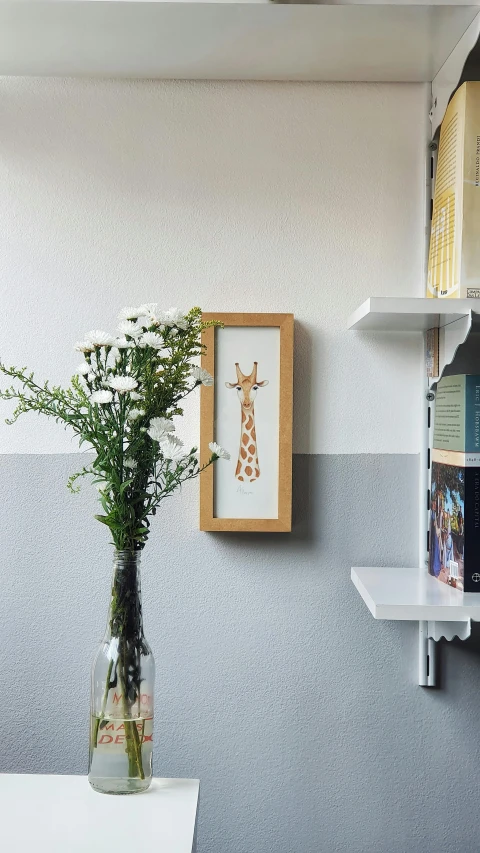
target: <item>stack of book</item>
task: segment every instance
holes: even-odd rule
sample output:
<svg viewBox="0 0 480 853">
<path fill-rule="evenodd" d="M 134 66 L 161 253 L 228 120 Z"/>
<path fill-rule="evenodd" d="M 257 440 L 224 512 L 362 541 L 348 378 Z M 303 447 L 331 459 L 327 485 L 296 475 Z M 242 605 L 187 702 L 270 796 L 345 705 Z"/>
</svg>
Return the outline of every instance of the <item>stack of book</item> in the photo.
<svg viewBox="0 0 480 853">
<path fill-rule="evenodd" d="M 445 377 L 438 382 L 435 403 L 433 447 L 431 458 L 431 475 L 429 551 L 429 572 L 439 580 L 461 590 L 480 593 L 480 375 L 457 375 Z"/>
</svg>

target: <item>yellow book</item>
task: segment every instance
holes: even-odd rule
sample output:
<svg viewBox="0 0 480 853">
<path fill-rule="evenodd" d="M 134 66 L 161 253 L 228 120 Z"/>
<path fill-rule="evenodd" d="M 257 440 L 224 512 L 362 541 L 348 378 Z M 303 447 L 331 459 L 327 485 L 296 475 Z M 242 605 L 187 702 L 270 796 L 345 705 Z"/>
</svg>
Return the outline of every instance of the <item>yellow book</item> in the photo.
<svg viewBox="0 0 480 853">
<path fill-rule="evenodd" d="M 458 89 L 447 108 L 441 128 L 432 217 L 427 283 L 427 296 L 446 298 L 480 298 L 480 82 L 466 82 Z"/>
</svg>

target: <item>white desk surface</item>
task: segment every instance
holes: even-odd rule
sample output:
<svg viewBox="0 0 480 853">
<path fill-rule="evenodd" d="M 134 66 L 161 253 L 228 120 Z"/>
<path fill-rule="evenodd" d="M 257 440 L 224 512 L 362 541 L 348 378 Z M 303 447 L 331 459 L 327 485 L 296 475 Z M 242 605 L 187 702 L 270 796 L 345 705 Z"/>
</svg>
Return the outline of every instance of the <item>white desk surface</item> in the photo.
<svg viewBox="0 0 480 853">
<path fill-rule="evenodd" d="M 191 853 L 192 849 L 199 787 L 199 781 L 190 779 L 154 779 L 148 792 L 132 795 L 105 795 L 93 791 L 84 776 L 0 774 L 0 849 L 12 853 L 106 853 L 129 853 L 133 850 L 145 850 L 151 853 Z"/>
</svg>

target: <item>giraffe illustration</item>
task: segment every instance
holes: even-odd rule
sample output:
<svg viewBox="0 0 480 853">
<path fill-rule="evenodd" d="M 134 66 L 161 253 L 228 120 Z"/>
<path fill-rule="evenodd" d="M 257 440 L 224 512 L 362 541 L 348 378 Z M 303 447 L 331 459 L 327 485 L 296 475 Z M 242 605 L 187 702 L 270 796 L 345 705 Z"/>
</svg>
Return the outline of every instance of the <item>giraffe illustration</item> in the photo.
<svg viewBox="0 0 480 853">
<path fill-rule="evenodd" d="M 259 388 L 267 385 L 269 380 L 257 381 L 257 369 L 258 363 L 254 362 L 253 368 L 250 374 L 246 375 L 240 370 L 239 363 L 235 364 L 237 376 L 237 383 L 225 382 L 226 387 L 231 389 L 235 388 L 241 405 L 241 429 L 239 453 L 235 476 L 240 481 L 256 481 L 260 476 L 260 469 L 258 460 L 254 408 L 254 402 Z"/>
</svg>

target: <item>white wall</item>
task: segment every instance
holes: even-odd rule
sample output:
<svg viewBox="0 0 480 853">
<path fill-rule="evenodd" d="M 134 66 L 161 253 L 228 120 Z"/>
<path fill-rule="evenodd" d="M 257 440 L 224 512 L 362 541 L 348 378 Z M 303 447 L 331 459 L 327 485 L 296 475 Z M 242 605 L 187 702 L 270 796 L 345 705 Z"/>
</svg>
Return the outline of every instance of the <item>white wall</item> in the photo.
<svg viewBox="0 0 480 853">
<path fill-rule="evenodd" d="M 6 363 L 27 364 L 41 376 L 67 382 L 78 361 L 70 346 L 92 327 L 112 329 L 118 308 L 141 300 L 223 311 L 293 311 L 298 319 L 294 450 L 300 453 L 413 453 L 419 449 L 417 393 L 420 387 L 420 336 L 362 335 L 345 331 L 347 316 L 369 295 L 422 295 L 426 87 L 419 85 L 126 82 L 3 78 L 0 82 L 0 354 Z M 0 452 L 71 452 L 76 446 L 60 428 L 29 415 L 12 428 L 2 424 L 11 407 L 1 404 Z M 196 442 L 197 420 L 192 409 L 182 432 L 190 443 Z"/>
</svg>

